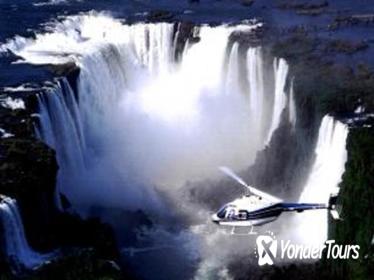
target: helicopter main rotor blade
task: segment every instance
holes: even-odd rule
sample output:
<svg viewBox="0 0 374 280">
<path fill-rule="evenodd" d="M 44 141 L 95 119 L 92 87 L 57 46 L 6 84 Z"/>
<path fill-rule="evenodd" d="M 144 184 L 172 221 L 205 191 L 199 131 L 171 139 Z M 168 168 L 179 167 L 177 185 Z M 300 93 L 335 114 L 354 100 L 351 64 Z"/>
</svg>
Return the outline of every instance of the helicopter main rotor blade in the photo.
<svg viewBox="0 0 374 280">
<path fill-rule="evenodd" d="M 222 166 L 223 167 L 219 167 L 220 170 L 227 175 L 232 178 L 239 183 L 249 189 L 250 192 L 255 195 L 263 198 L 269 201 L 276 202 L 280 202 L 283 200 L 281 199 L 266 193 L 248 185 L 245 181 L 233 172 L 230 168 Z"/>
<path fill-rule="evenodd" d="M 247 188 L 251 191 L 251 187 L 241 178 L 233 172 L 230 168 L 223 166 L 222 166 L 218 168 L 224 173 L 236 181 L 240 184 Z"/>
</svg>

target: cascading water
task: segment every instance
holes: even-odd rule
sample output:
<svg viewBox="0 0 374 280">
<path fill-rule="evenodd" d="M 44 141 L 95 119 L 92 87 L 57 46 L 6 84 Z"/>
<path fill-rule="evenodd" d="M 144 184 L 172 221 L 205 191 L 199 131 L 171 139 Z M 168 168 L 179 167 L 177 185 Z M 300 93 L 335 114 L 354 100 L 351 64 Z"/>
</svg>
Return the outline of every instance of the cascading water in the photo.
<svg viewBox="0 0 374 280">
<path fill-rule="evenodd" d="M 74 175 L 77 176 L 85 170 L 84 156 L 85 146 L 85 139 L 83 133 L 81 120 L 77 102 L 75 95 L 67 80 L 63 78 L 54 89 L 48 89 L 46 93 L 37 96 L 39 108 L 39 121 L 36 126 L 36 132 L 37 136 L 50 146 L 54 148 L 57 152 L 57 159 L 60 170 L 58 174 L 56 189 L 56 205 L 61 209 L 60 200 L 60 194 L 64 178 Z"/>
<path fill-rule="evenodd" d="M 232 46 L 228 61 L 228 64 L 226 76 L 223 80 L 225 83 L 224 88 L 225 86 L 225 94 L 229 95 L 233 92 L 237 92 L 236 93 L 240 92 L 240 75 L 239 62 L 240 58 L 239 53 L 239 43 L 235 42 Z"/>
<path fill-rule="evenodd" d="M 38 102 L 40 110 L 40 122 L 37 128 L 37 135 L 50 146 L 55 148 L 58 152 L 57 156 L 60 167 L 64 170 L 68 168 L 77 172 L 81 171 L 84 165 L 84 148 L 85 150 L 84 138 L 81 126 L 80 114 L 78 111 L 78 105 L 72 89 L 65 78 L 58 83 L 57 87 L 46 94 L 38 95 Z"/>
<path fill-rule="evenodd" d="M 285 60 L 281 59 L 275 59 L 274 62 L 275 84 L 273 109 L 272 116 L 271 125 L 267 135 L 266 144 L 270 142 L 272 135 L 280 123 L 281 119 L 281 115 L 286 105 L 286 96 L 284 91 L 285 87 L 288 70 L 288 66 Z"/>
<path fill-rule="evenodd" d="M 155 220 L 159 214 L 164 225 L 169 223 L 163 214 L 175 210 L 167 209 L 158 194 L 159 190 L 177 206 L 188 203 L 178 191 L 187 181 L 218 177 L 217 166 L 228 165 L 236 169 L 246 168 L 253 163 L 256 153 L 268 143 L 281 121 L 281 115 L 286 106 L 287 94 L 285 90 L 288 67 L 284 59 L 275 59 L 273 71 L 266 71 L 260 47 L 250 49 L 242 53 L 237 42 L 230 44 L 230 34 L 237 30 L 249 32 L 257 26 L 246 25 L 209 27 L 204 25 L 195 29 L 201 40 L 192 44 L 187 43 L 179 62 L 173 60 L 176 40 L 173 40 L 173 25 L 168 23 L 127 25 L 104 15 L 91 14 L 82 16 L 70 17 L 63 22 L 50 27 L 50 33 L 36 35 L 36 39 L 16 38 L 1 49 L 9 48 L 28 63 L 41 64 L 61 64 L 74 61 L 80 68 L 76 94 L 65 79 L 60 80 L 56 89 L 39 96 L 40 123 L 37 129 L 39 137 L 56 149 L 59 166 L 58 191 L 66 194 L 75 207 L 86 213 L 93 204 L 126 209 L 142 209 Z M 206 252 L 200 252 L 203 261 L 197 276 L 205 275 L 207 266 L 210 274 L 224 269 L 225 255 L 232 255 L 231 249 L 211 254 L 214 245 L 206 238 Z M 194 231 L 164 234 L 168 229 L 159 229 L 151 236 L 154 243 L 179 243 L 184 239 L 192 240 L 190 234 L 200 235 Z M 204 222 L 209 215 L 205 209 L 187 208 L 191 217 L 202 215 Z M 266 86 L 268 74 L 274 76 L 274 85 Z M 159 255 L 155 252 L 151 262 L 159 263 Z M 179 258 L 188 258 L 182 247 Z M 245 71 L 242 71 L 241 61 L 245 61 Z M 162 235 L 168 240 L 160 240 Z M 271 117 L 266 116 L 270 111 Z"/>
<path fill-rule="evenodd" d="M 339 121 L 328 115 L 323 118 L 320 126 L 317 144 L 315 150 L 316 158 L 310 173 L 306 184 L 300 197 L 299 201 L 307 203 L 327 203 L 331 194 L 336 193 L 336 189 L 341 180 L 344 170 L 345 163 L 347 159 L 346 142 L 348 134 L 348 127 Z M 304 213 L 297 217 L 298 239 L 306 244 L 312 244 L 321 245 L 327 240 L 328 222 L 328 215 L 326 211 L 317 211 L 314 213 Z"/>
<path fill-rule="evenodd" d="M 39 97 L 40 117 L 39 137 L 56 149 L 60 167 L 59 186 L 73 201 L 80 197 L 79 192 L 85 193 L 85 199 L 89 201 L 87 193 L 94 195 L 92 184 L 99 179 L 102 185 L 107 183 L 105 177 L 115 178 L 109 185 L 114 185 L 130 179 L 139 186 L 129 196 L 143 197 L 141 184 L 181 185 L 187 180 L 215 176 L 217 166 L 224 164 L 239 168 L 243 168 L 251 164 L 257 151 L 265 144 L 265 135 L 269 140 L 280 121 L 280 115 L 285 106 L 286 95 L 284 88 L 287 75 L 287 63 L 282 59 L 274 61 L 275 92 L 265 92 L 265 74 L 261 54 L 261 48 L 250 48 L 247 52 L 246 74 L 240 71 L 239 43 L 233 43 L 227 61 L 225 57 L 230 35 L 236 29 L 251 31 L 252 26 L 221 27 L 199 27 L 200 42 L 187 46 L 178 65 L 172 60 L 174 50 L 173 25 L 164 23 L 125 25 L 101 14 L 71 18 L 56 26 L 54 32 L 38 36 L 33 42 L 20 38 L 8 43 L 8 47 L 31 63 L 64 63 L 72 59 L 81 67 L 78 83 L 78 101 L 66 80 L 62 80 L 55 91 Z M 81 177 L 88 169 L 91 174 L 99 173 L 98 179 L 83 183 Z M 248 79 L 248 87 L 244 92 L 239 84 L 242 79 Z M 91 190 L 83 190 L 75 187 L 77 179 L 80 185 L 90 185 Z M 275 100 L 273 108 L 265 109 L 268 104 L 265 99 Z M 265 118 L 265 112 L 273 112 L 271 123 Z M 120 195 L 117 205 L 127 205 Z M 51 56 L 50 53 L 64 53 L 70 56 Z M 110 175 L 104 174 L 103 169 L 110 170 Z M 176 157 L 179 163 L 176 169 L 175 162 Z M 103 198 L 102 194 L 96 193 L 97 197 Z M 38 41 L 43 41 L 44 50 Z M 110 196 L 109 201 L 113 205 L 114 201 Z M 95 33 L 90 26 L 95 26 Z"/>
<path fill-rule="evenodd" d="M 289 116 L 289 120 L 293 127 L 295 127 L 296 123 L 296 107 L 294 97 L 294 86 L 293 84 L 294 82 L 292 78 L 290 89 L 289 100 L 288 99 Z"/>
<path fill-rule="evenodd" d="M 262 57 L 261 48 L 250 48 L 247 52 L 247 60 L 248 78 L 251 114 L 250 119 L 250 124 L 254 129 L 257 133 L 253 136 L 257 138 L 257 144 L 260 148 L 264 143 L 264 134 L 266 130 L 266 122 L 264 109 L 265 107 L 265 84 L 264 86 L 265 81 L 263 65 Z"/>
<path fill-rule="evenodd" d="M 28 244 L 25 235 L 22 221 L 16 201 L 8 197 L 0 196 L 0 220 L 2 223 L 4 237 L 5 251 L 5 255 L 11 264 L 11 267 L 14 273 L 18 273 L 26 269 L 36 269 L 48 261 L 56 255 L 54 254 L 40 254 L 34 251 Z"/>
</svg>

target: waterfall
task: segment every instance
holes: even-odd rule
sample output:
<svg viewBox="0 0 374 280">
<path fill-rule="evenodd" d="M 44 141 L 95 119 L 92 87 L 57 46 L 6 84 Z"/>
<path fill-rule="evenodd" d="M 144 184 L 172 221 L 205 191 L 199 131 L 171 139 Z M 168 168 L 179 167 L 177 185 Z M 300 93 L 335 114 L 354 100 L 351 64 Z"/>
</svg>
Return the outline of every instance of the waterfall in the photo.
<svg viewBox="0 0 374 280">
<path fill-rule="evenodd" d="M 38 106 L 39 110 L 39 121 L 36 125 L 36 134 L 38 138 L 42 140 L 55 150 L 59 169 L 56 186 L 55 199 L 56 206 L 61 210 L 60 195 L 65 184 L 63 179 L 72 176 L 79 176 L 85 169 L 85 137 L 82 128 L 81 115 L 79 111 L 77 100 L 73 91 L 66 78 L 62 78 L 54 89 L 48 89 L 46 93 L 37 95 Z"/>
<path fill-rule="evenodd" d="M 226 75 L 226 79 L 224 79 L 225 85 L 225 94 L 229 94 L 233 92 L 240 92 L 240 79 L 239 59 L 240 61 L 239 52 L 239 45 L 236 41 L 232 46 L 231 51 L 229 57 L 228 63 L 228 67 Z"/>
<path fill-rule="evenodd" d="M 248 73 L 247 77 L 249 86 L 250 103 L 251 113 L 251 125 L 254 129 L 255 132 L 253 136 L 257 138 L 258 151 L 263 146 L 264 142 L 264 134 L 268 126 L 266 126 L 265 111 L 265 84 L 264 86 L 265 81 L 261 48 L 257 47 L 258 48 L 249 48 L 247 52 L 247 69 Z"/>
<path fill-rule="evenodd" d="M 230 43 L 230 36 L 234 31 L 251 32 L 255 25 L 220 26 L 212 27 L 203 25 L 195 28 L 200 40 L 184 49 L 181 59 L 177 62 L 173 60 L 176 44 L 173 23 L 142 23 L 127 25 L 106 15 L 90 13 L 82 16 L 72 16 L 50 28 L 51 32 L 37 35 L 35 40 L 17 37 L 5 45 L 26 61 L 34 64 L 75 62 L 81 69 L 75 94 L 66 79 L 61 79 L 54 91 L 50 91 L 38 97 L 40 120 L 37 130 L 38 136 L 55 149 L 60 169 L 58 177 L 57 189 L 79 204 L 90 204 L 90 199 L 103 200 L 120 205 L 132 205 L 139 199 L 140 205 L 148 205 L 146 197 L 149 188 L 140 185 L 181 186 L 187 180 L 195 180 L 217 176 L 216 167 L 225 164 L 237 169 L 245 168 L 253 163 L 257 152 L 269 142 L 273 133 L 279 125 L 281 113 L 286 107 L 285 87 L 288 71 L 287 63 L 282 59 L 274 59 L 273 71 L 269 73 L 264 65 L 261 47 L 251 48 L 241 53 L 239 42 Z M 274 90 L 266 89 L 265 82 L 268 75 L 274 76 Z M 109 193 L 118 191 L 124 194 L 112 198 Z M 119 184 L 127 187 L 117 188 Z M 126 182 L 131 182 L 131 189 Z"/>
<path fill-rule="evenodd" d="M 56 150 L 58 163 L 60 168 L 57 180 L 57 190 L 65 194 L 80 214 L 87 214 L 92 205 L 131 210 L 142 209 L 156 221 L 155 228 L 176 223 L 167 214 L 176 212 L 185 206 L 192 219 L 209 216 L 206 209 L 192 209 L 180 190 L 189 181 L 218 178 L 217 166 L 227 165 L 236 170 L 245 169 L 253 163 L 257 154 L 270 140 L 281 121 L 281 114 L 286 109 L 287 97 L 285 88 L 288 71 L 287 63 L 282 59 L 274 59 L 274 68 L 266 64 L 261 47 L 244 49 L 240 42 L 232 42 L 231 34 L 236 31 L 250 33 L 257 25 L 229 25 L 213 26 L 204 25 L 196 27 L 199 41 L 186 45 L 180 59 L 174 60 L 176 43 L 173 23 L 139 23 L 130 25 L 102 14 L 89 13 L 85 15 L 71 16 L 49 28 L 47 33 L 36 34 L 35 39 L 15 38 L 0 49 L 9 48 L 26 62 L 36 64 L 61 64 L 74 62 L 79 66 L 80 72 L 77 83 L 77 92 L 73 91 L 66 79 L 60 79 L 56 88 L 38 97 L 40 119 L 37 128 L 37 135 Z M 204 235 L 193 234 L 197 239 L 205 241 L 207 250 L 202 265 L 213 266 L 213 272 L 225 262 L 217 247 L 217 255 L 222 259 L 219 263 L 210 252 L 211 244 Z M 174 250 L 172 262 L 178 263 L 178 274 L 181 263 L 189 265 L 185 248 Z M 162 267 L 160 255 L 156 250 L 147 260 L 142 262 L 142 267 L 148 265 Z M 155 245 L 170 243 L 170 236 L 181 236 L 178 232 L 168 233 L 157 241 L 154 236 L 149 237 Z M 224 257 L 233 251 L 225 250 Z M 164 196 L 171 202 L 165 204 Z M 173 270 L 172 264 L 166 269 Z"/>
<path fill-rule="evenodd" d="M 348 127 L 339 121 L 326 114 L 322 120 L 319 131 L 317 144 L 315 150 L 316 157 L 307 181 L 304 187 L 301 195 L 299 201 L 305 203 L 328 203 L 329 198 L 331 193 L 334 193 L 340 182 L 343 174 L 347 158 L 346 141 L 348 134 Z M 327 212 L 322 210 L 299 214 L 298 223 L 296 223 L 301 240 L 308 244 L 322 244 L 327 240 L 328 222 L 328 216 Z"/>
<path fill-rule="evenodd" d="M 49 91 L 45 94 L 37 95 L 40 115 L 39 122 L 37 126 L 37 135 L 46 143 L 57 151 L 57 156 L 60 168 L 65 169 L 69 168 L 78 172 L 81 171 L 84 165 L 84 150 L 85 146 L 84 142 L 84 138 L 81 126 L 80 114 L 78 110 L 78 104 L 73 92 L 67 80 L 64 77 L 57 85 L 55 89 Z"/>
<path fill-rule="evenodd" d="M 287 96 L 286 98 L 285 88 L 288 71 L 288 65 L 284 59 L 275 59 L 274 62 L 275 87 L 274 94 L 274 102 L 272 116 L 271 125 L 267 137 L 266 144 L 269 144 L 273 133 L 280 124 L 281 118 L 282 113 L 286 106 Z"/>
<path fill-rule="evenodd" d="M 290 88 L 289 101 L 288 99 L 289 116 L 289 120 L 292 126 L 295 127 L 296 123 L 296 107 L 294 97 L 294 80 L 292 79 Z"/>
<path fill-rule="evenodd" d="M 54 254 L 40 254 L 36 252 L 28 245 L 24 231 L 21 217 L 15 200 L 8 197 L 0 196 L 0 219 L 2 223 L 3 232 L 5 240 L 4 239 L 5 248 L 4 246 L 6 256 L 11 265 L 12 270 L 14 273 L 18 273 L 25 269 L 36 269 L 48 261 L 56 255 Z"/>
</svg>

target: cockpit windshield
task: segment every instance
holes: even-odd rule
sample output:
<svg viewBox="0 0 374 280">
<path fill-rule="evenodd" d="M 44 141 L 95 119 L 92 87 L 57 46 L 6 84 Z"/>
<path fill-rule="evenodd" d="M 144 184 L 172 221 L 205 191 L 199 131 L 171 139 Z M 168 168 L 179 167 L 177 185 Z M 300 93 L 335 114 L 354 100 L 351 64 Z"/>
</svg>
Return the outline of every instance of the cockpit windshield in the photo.
<svg viewBox="0 0 374 280">
<path fill-rule="evenodd" d="M 225 213 L 226 213 L 227 206 L 223 206 L 217 213 L 217 217 L 218 217 L 222 219 L 225 217 Z"/>
<path fill-rule="evenodd" d="M 222 207 L 217 213 L 217 217 L 221 218 L 221 219 L 225 218 L 229 218 L 235 216 L 235 208 L 234 206 L 229 204 Z"/>
</svg>

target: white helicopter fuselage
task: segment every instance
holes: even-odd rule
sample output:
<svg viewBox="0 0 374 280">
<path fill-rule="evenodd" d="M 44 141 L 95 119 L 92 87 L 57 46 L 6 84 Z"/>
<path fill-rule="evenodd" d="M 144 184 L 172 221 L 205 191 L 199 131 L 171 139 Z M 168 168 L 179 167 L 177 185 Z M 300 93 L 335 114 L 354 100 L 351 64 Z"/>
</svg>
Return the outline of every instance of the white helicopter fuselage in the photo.
<svg viewBox="0 0 374 280">
<path fill-rule="evenodd" d="M 328 209 L 332 210 L 332 204 L 316 203 L 285 203 L 279 200 L 273 201 L 268 200 L 256 195 L 251 195 L 249 196 L 244 196 L 224 205 L 219 211 L 212 216 L 212 221 L 220 225 L 238 227 L 259 226 L 274 221 L 284 212 L 288 212 L 292 211 L 301 212 L 308 210 Z"/>
<path fill-rule="evenodd" d="M 258 218 L 259 219 L 248 219 L 248 213 L 252 213 L 259 210 L 264 209 L 276 204 L 276 202 L 267 201 L 257 196 L 251 195 L 246 195 L 226 204 L 216 213 L 212 215 L 212 221 L 218 224 L 226 226 L 251 226 L 260 225 L 271 222 L 277 219 L 278 215 L 274 216 Z"/>
</svg>

